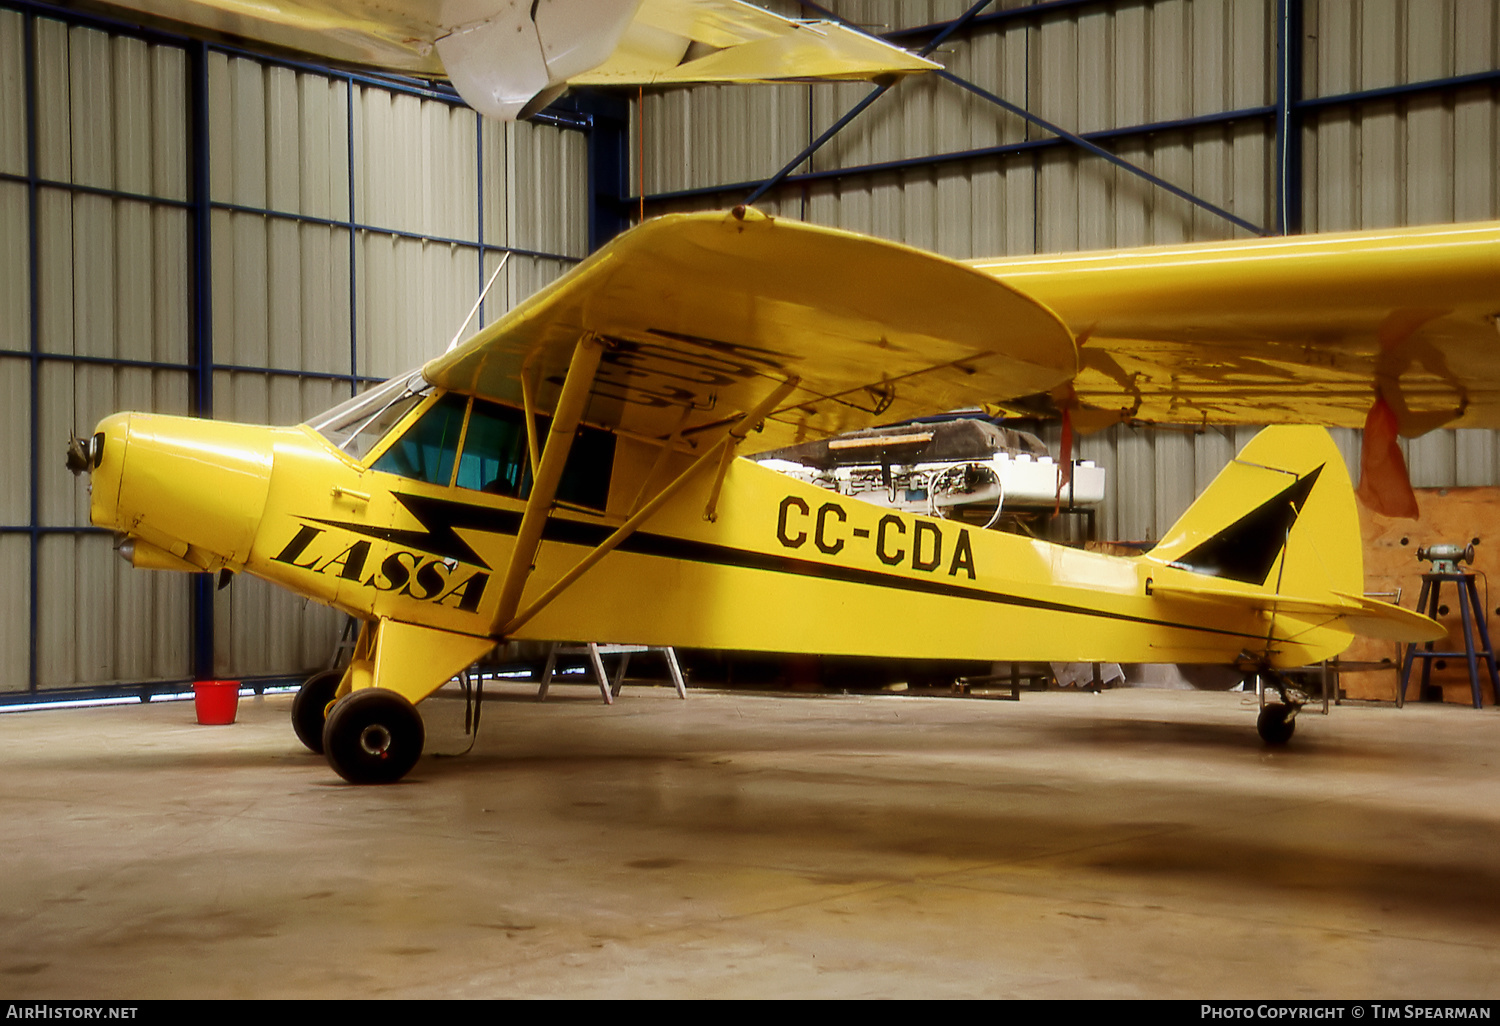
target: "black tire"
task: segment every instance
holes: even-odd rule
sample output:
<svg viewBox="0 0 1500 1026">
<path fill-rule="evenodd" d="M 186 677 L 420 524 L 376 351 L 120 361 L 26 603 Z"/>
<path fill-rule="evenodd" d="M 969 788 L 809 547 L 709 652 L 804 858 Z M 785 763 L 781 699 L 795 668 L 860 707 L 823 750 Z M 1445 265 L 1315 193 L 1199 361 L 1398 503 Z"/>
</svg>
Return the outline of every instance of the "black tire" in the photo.
<svg viewBox="0 0 1500 1026">
<path fill-rule="evenodd" d="M 322 754 L 324 750 L 324 729 L 328 707 L 332 703 L 343 674 L 343 670 L 327 670 L 313 675 L 305 681 L 294 698 L 292 709 L 292 722 L 297 738 L 312 752 Z"/>
<path fill-rule="evenodd" d="M 1279 703 L 1266 705 L 1260 712 L 1257 723 L 1258 732 L 1266 744 L 1278 746 L 1287 744 L 1295 730 L 1295 711 L 1290 705 Z"/>
<path fill-rule="evenodd" d="M 333 769 L 347 781 L 357 784 L 383 784 L 396 782 L 412 769 L 421 754 L 425 740 L 425 732 L 421 717 L 412 703 L 395 692 L 378 688 L 367 688 L 345 695 L 330 709 L 323 733 L 324 753 Z"/>
</svg>

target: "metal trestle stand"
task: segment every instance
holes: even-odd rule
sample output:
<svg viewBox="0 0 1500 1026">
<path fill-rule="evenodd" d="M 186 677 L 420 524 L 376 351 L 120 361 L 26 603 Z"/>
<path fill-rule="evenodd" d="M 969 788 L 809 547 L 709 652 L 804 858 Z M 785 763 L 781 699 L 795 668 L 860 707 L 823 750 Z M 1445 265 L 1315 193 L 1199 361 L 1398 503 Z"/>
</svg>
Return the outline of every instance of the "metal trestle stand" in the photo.
<svg viewBox="0 0 1500 1026">
<path fill-rule="evenodd" d="M 605 704 L 613 704 L 613 699 L 619 695 L 631 654 L 649 652 L 661 652 L 665 658 L 671 679 L 679 697 L 686 700 L 685 682 L 673 647 L 589 643 L 585 645 L 567 645 L 553 643 L 549 649 L 538 694 L 538 700 L 545 700 L 551 685 L 558 655 L 587 655 Z M 620 661 L 612 683 L 606 674 L 601 655 L 619 655 Z"/>
<path fill-rule="evenodd" d="M 1486 624 L 1485 609 L 1479 602 L 1474 573 L 1459 571 L 1457 563 L 1462 560 L 1472 563 L 1474 548 L 1446 545 L 1418 549 L 1418 559 L 1432 559 L 1432 572 L 1424 573 L 1416 611 L 1433 619 L 1439 617 L 1441 588 L 1446 581 L 1456 587 L 1463 628 L 1464 649 L 1460 651 L 1435 651 L 1433 642 L 1428 642 L 1419 648 L 1416 644 L 1408 645 L 1403 663 L 1396 701 L 1398 707 L 1403 706 L 1415 659 L 1423 660 L 1421 686 L 1424 692 L 1430 683 L 1432 659 L 1465 657 L 1467 663 L 1474 709 L 1483 707 L 1478 665 L 1479 658 L 1484 658 L 1495 695 L 1500 701 L 1500 677 Z M 1476 647 L 1476 630 L 1483 647 Z"/>
</svg>

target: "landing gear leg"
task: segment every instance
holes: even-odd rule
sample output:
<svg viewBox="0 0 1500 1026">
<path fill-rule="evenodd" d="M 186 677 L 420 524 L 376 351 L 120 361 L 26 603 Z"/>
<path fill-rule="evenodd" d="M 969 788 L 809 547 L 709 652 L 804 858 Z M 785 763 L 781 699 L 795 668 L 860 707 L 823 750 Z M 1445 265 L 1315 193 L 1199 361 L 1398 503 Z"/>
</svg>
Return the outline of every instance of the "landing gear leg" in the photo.
<svg viewBox="0 0 1500 1026">
<path fill-rule="evenodd" d="M 348 782 L 359 784 L 395 783 L 414 767 L 424 748 L 425 729 L 415 705 L 494 647 L 494 637 L 466 635 L 382 618 L 365 624 L 348 669 L 350 691 L 329 707 L 327 720 L 322 729 L 322 748 L 332 768 Z"/>
</svg>

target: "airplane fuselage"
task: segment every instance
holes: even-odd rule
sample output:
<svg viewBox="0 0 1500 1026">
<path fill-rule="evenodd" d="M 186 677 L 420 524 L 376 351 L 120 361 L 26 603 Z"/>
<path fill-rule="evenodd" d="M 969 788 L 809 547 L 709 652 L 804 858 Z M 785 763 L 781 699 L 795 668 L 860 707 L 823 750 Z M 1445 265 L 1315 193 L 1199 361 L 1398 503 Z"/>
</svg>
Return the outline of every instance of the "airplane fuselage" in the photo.
<svg viewBox="0 0 1500 1026">
<path fill-rule="evenodd" d="M 734 650 L 929 659 L 1163 662 L 1231 662 L 1243 651 L 1266 648 L 1268 621 L 1260 612 L 1152 594 L 1192 574 L 1149 558 L 1105 555 L 876 506 L 791 479 L 745 459 L 730 462 L 710 519 L 706 517 L 715 473 L 705 469 L 635 533 L 508 638 L 611 641 Z M 307 426 L 271 429 L 132 413 L 106 421 L 103 459 L 94 473 L 94 522 L 138 538 L 137 565 L 245 571 L 367 621 L 392 620 L 474 637 L 497 637 L 499 593 L 525 507 L 525 500 L 447 484 L 433 484 L 373 469 L 381 450 L 358 462 Z M 657 448 L 620 438 L 605 509 L 557 508 L 548 522 L 525 594 L 535 596 L 563 575 L 625 519 Z M 1342 631 L 1311 628 L 1275 646 L 1276 665 L 1303 665 L 1340 651 L 1350 637 Z M 668 479 L 689 462 L 688 454 L 672 454 L 654 473 Z"/>
</svg>

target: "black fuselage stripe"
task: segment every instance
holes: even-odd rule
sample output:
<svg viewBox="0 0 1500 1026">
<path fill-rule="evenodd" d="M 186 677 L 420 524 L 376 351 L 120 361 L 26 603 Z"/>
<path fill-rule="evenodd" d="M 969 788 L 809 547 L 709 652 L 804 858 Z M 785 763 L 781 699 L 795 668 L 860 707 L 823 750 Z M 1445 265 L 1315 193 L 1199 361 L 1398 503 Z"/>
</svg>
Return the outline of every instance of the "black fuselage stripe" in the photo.
<svg viewBox="0 0 1500 1026">
<path fill-rule="evenodd" d="M 1027 608 L 1263 641 L 1262 635 L 1195 624 L 1175 622 L 966 587 L 939 581 L 908 578 L 877 571 L 822 563 L 785 556 L 735 549 L 714 544 L 638 532 L 621 544 L 620 549 L 645 555 L 807 577 Z"/>
<path fill-rule="evenodd" d="M 940 581 L 915 579 L 878 571 L 831 564 L 639 531 L 622 541 L 619 551 L 654 557 L 783 574 L 997 604 L 1246 639 L 1263 642 L 1264 635 L 1097 609 L 1076 605 L 972 588 Z M 448 527 L 515 536 L 519 529 L 521 514 L 444 501 L 443 506 L 462 506 L 464 515 Z M 608 526 L 552 517 L 545 522 L 543 540 L 592 548 L 605 541 L 614 531 Z M 420 542 L 428 535 L 418 530 L 382 528 L 339 521 L 307 519 L 430 552 Z"/>
<path fill-rule="evenodd" d="M 1195 624 L 1189 624 L 977 589 L 940 581 L 915 579 L 882 572 L 735 548 L 641 531 L 632 535 L 619 545 L 620 550 L 642 555 L 836 581 L 1035 609 L 1264 641 L 1262 635 Z M 612 533 L 608 528 L 574 521 L 551 519 L 544 530 L 544 539 L 582 546 L 596 546 Z"/>
</svg>

